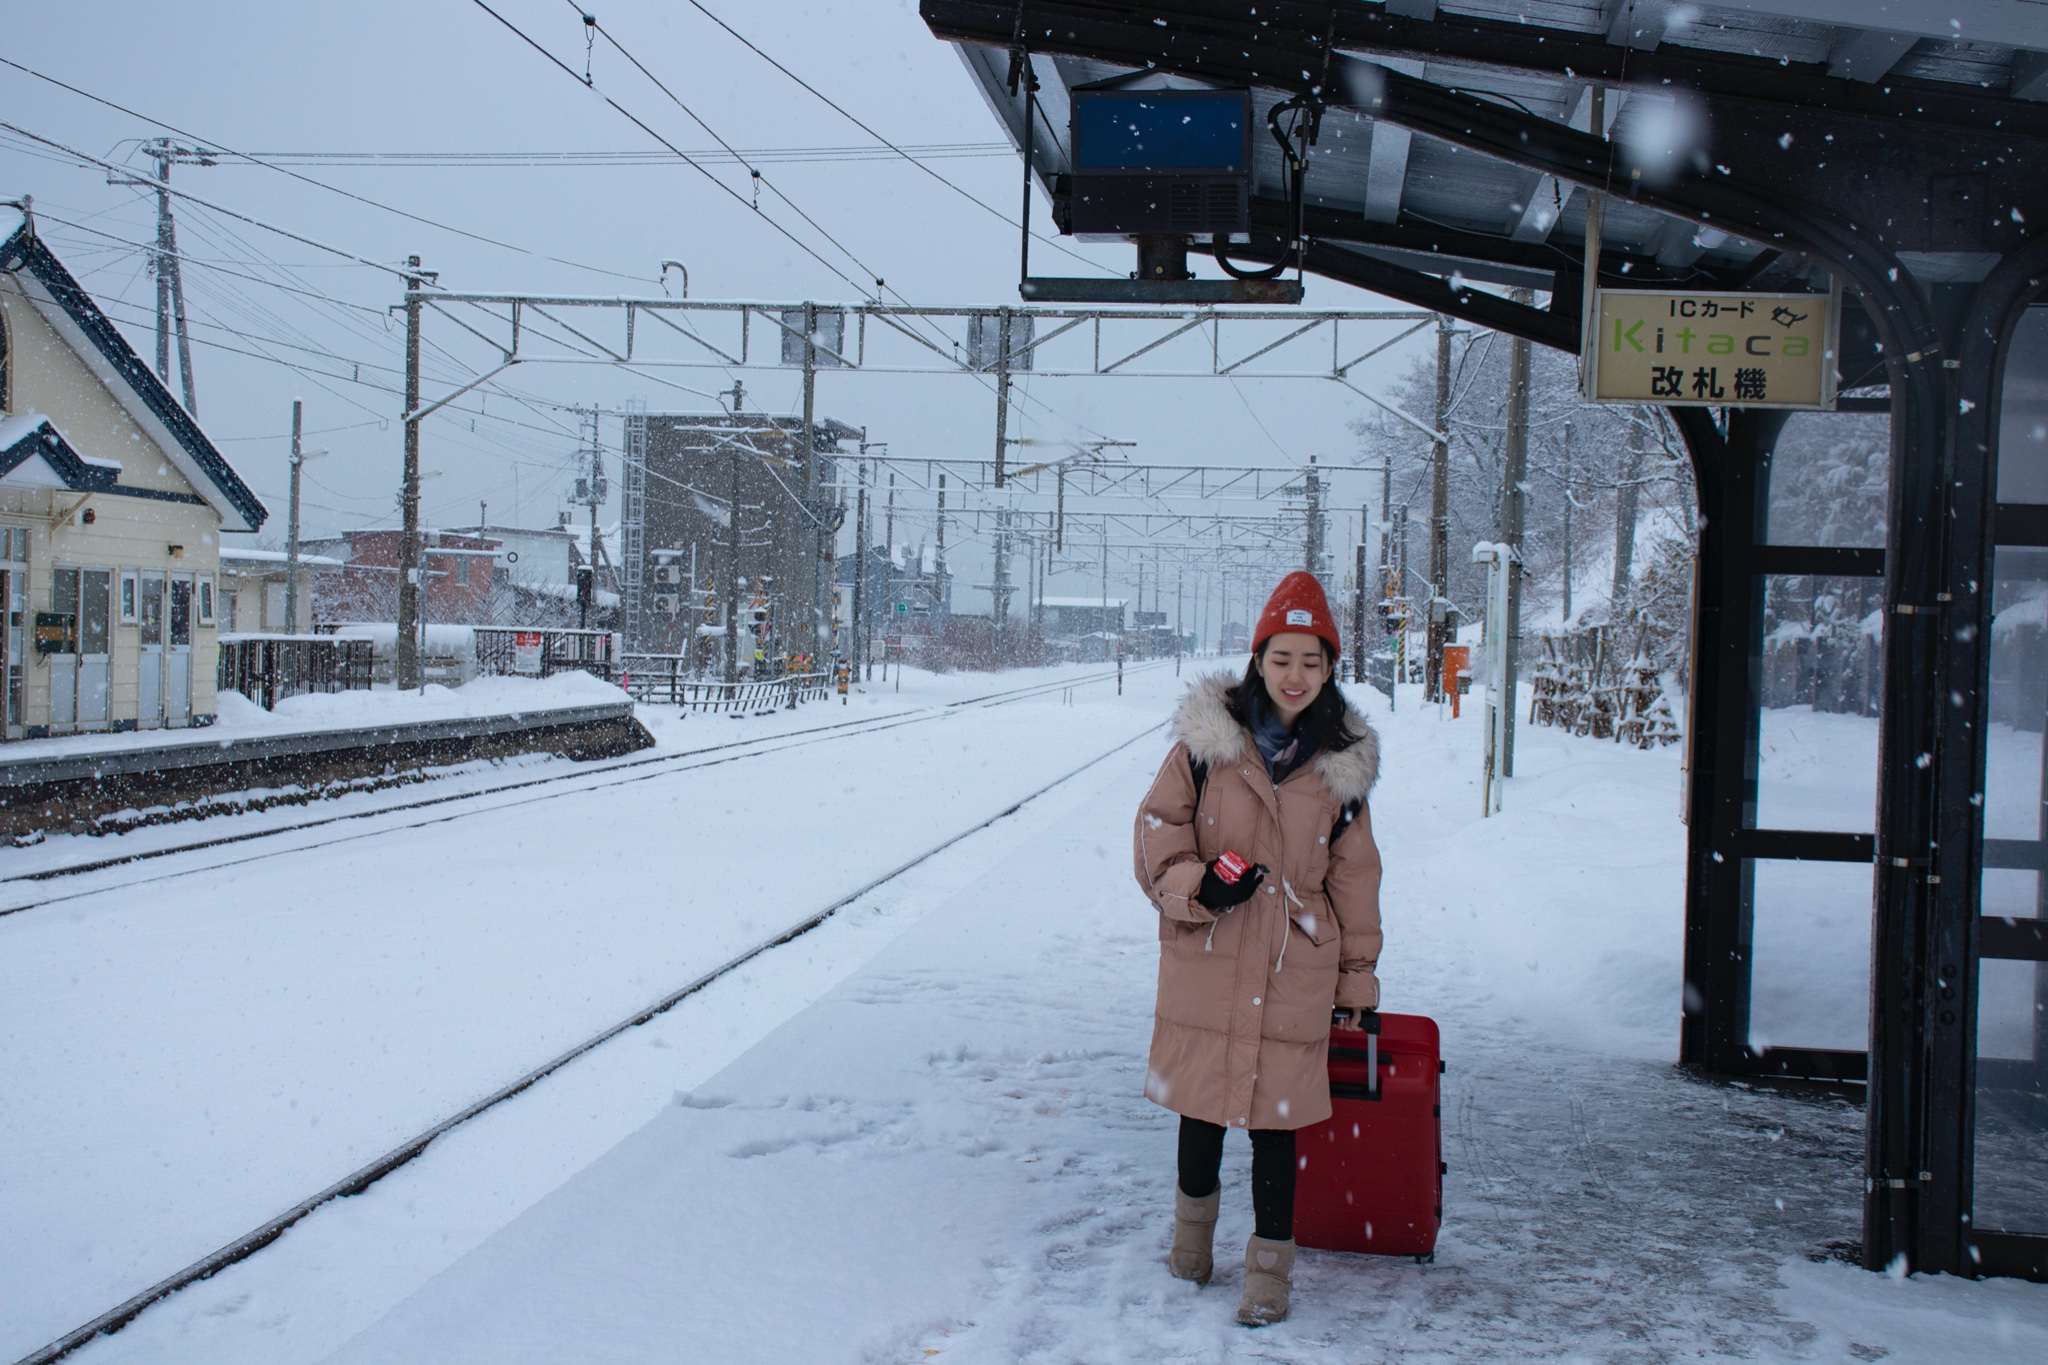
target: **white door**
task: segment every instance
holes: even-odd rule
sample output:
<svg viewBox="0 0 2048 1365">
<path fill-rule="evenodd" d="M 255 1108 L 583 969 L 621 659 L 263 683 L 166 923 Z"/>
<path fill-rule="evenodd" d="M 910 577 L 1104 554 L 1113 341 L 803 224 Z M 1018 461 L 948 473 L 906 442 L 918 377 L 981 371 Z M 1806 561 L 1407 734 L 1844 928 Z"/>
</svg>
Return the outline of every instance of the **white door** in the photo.
<svg viewBox="0 0 2048 1365">
<path fill-rule="evenodd" d="M 190 574 L 173 574 L 169 578 L 164 676 L 164 704 L 165 724 L 174 727 L 189 725 L 191 716 L 191 677 L 194 604 L 194 576 Z"/>
<path fill-rule="evenodd" d="M 165 578 L 162 573 L 141 573 L 138 605 L 140 634 L 138 726 L 147 729 L 162 726 L 164 717 L 165 606 Z"/>
<path fill-rule="evenodd" d="M 110 721 L 110 623 L 112 572 L 104 569 L 84 569 L 80 575 L 80 591 L 77 722 L 81 728 L 106 728 Z"/>
</svg>

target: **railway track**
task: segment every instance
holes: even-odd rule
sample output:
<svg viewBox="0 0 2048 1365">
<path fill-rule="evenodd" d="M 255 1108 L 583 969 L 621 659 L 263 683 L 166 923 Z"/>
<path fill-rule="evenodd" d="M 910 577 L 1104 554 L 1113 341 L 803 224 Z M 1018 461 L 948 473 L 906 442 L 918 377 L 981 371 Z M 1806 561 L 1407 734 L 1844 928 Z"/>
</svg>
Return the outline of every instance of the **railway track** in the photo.
<svg viewBox="0 0 2048 1365">
<path fill-rule="evenodd" d="M 669 774 L 725 764 L 842 739 L 942 720 L 965 710 L 1002 706 L 1116 679 L 1113 669 L 1078 677 L 999 690 L 905 713 L 851 720 L 662 754 L 579 765 L 575 771 L 522 779 L 270 826 L 0 876 L 0 886 L 35 891 L 74 878 L 171 857 L 255 844 L 313 830 L 345 830 L 329 837 L 297 841 L 145 876 L 0 901 L 0 918 L 114 891 L 518 807 L 522 805 L 652 780 Z M 1163 660 L 1125 669 L 1131 674 L 1166 666 Z M 435 812 L 417 819 L 385 819 L 425 811 Z M 369 828 L 348 828 L 366 821 L 380 822 Z"/>
<path fill-rule="evenodd" d="M 357 1194 L 421 1156 L 438 1138 L 520 1094 L 557 1071 L 627 1031 L 659 1017 L 737 969 L 809 933 L 841 911 L 1164 728 L 1163 720 L 1116 744 L 987 817 L 955 833 L 792 924 L 754 944 L 627 1017 L 608 1026 L 415 1135 L 374 1160 L 216 1250 L 17 1361 L 15 1365 L 52 1365 L 97 1337 L 120 1330 L 154 1304 L 182 1288 L 212 1276 L 260 1251 L 318 1208 L 338 1198 Z M 935 720 L 969 707 L 1004 704 L 1102 679 L 1097 677 L 992 693 L 905 716 L 882 718 L 860 730 L 858 721 L 799 733 L 810 736 L 805 743 Z M 640 759 L 612 767 L 646 766 L 662 760 Z M 739 753 L 712 761 L 729 762 L 752 755 Z M 682 759 L 712 752 L 708 749 L 667 758 Z M 661 774 L 643 773 L 620 781 L 644 780 Z M 180 876 L 208 869 L 196 868 L 165 875 Z M 548 778 L 513 785 L 526 788 Z M 101 894 L 110 888 L 98 888 L 81 894 Z"/>
</svg>

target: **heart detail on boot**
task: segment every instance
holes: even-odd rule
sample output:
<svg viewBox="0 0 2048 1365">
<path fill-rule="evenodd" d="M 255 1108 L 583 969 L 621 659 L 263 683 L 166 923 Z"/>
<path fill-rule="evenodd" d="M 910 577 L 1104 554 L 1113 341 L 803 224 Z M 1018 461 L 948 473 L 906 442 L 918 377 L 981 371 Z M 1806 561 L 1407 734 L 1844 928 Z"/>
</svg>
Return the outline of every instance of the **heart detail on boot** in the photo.
<svg viewBox="0 0 2048 1365">
<path fill-rule="evenodd" d="M 1261 1251 L 1256 1254 L 1256 1258 L 1259 1268 L 1270 1271 L 1277 1263 L 1279 1258 L 1277 1253 L 1269 1251 Z"/>
</svg>

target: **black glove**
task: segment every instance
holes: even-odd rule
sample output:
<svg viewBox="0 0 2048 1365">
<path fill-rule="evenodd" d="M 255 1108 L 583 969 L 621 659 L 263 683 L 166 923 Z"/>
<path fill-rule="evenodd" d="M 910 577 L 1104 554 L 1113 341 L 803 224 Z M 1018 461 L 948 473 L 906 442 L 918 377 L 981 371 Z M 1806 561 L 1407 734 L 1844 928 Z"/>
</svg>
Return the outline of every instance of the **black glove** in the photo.
<svg viewBox="0 0 2048 1365">
<path fill-rule="evenodd" d="M 1244 903 L 1254 895 L 1266 874 L 1265 865 L 1254 865 L 1234 883 L 1227 882 L 1218 872 L 1216 861 L 1206 866 L 1196 898 L 1199 904 L 1219 914 L 1226 912 Z"/>
</svg>

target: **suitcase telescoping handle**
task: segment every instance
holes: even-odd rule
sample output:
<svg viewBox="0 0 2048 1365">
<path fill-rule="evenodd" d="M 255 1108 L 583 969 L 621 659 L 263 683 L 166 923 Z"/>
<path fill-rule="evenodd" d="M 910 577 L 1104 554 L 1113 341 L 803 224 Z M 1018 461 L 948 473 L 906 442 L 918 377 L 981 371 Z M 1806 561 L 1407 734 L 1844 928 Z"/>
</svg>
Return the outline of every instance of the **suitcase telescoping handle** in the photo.
<svg viewBox="0 0 2048 1365">
<path fill-rule="evenodd" d="M 1377 1099 L 1378 1085 L 1377 1042 L 1380 1031 L 1380 1020 L 1376 1010 L 1366 1009 L 1358 1012 L 1360 1029 L 1365 1032 L 1368 1073 L 1367 1092 Z M 1333 1023 L 1344 1024 L 1351 1022 L 1354 1012 L 1347 1008 L 1333 1008 Z"/>
</svg>

